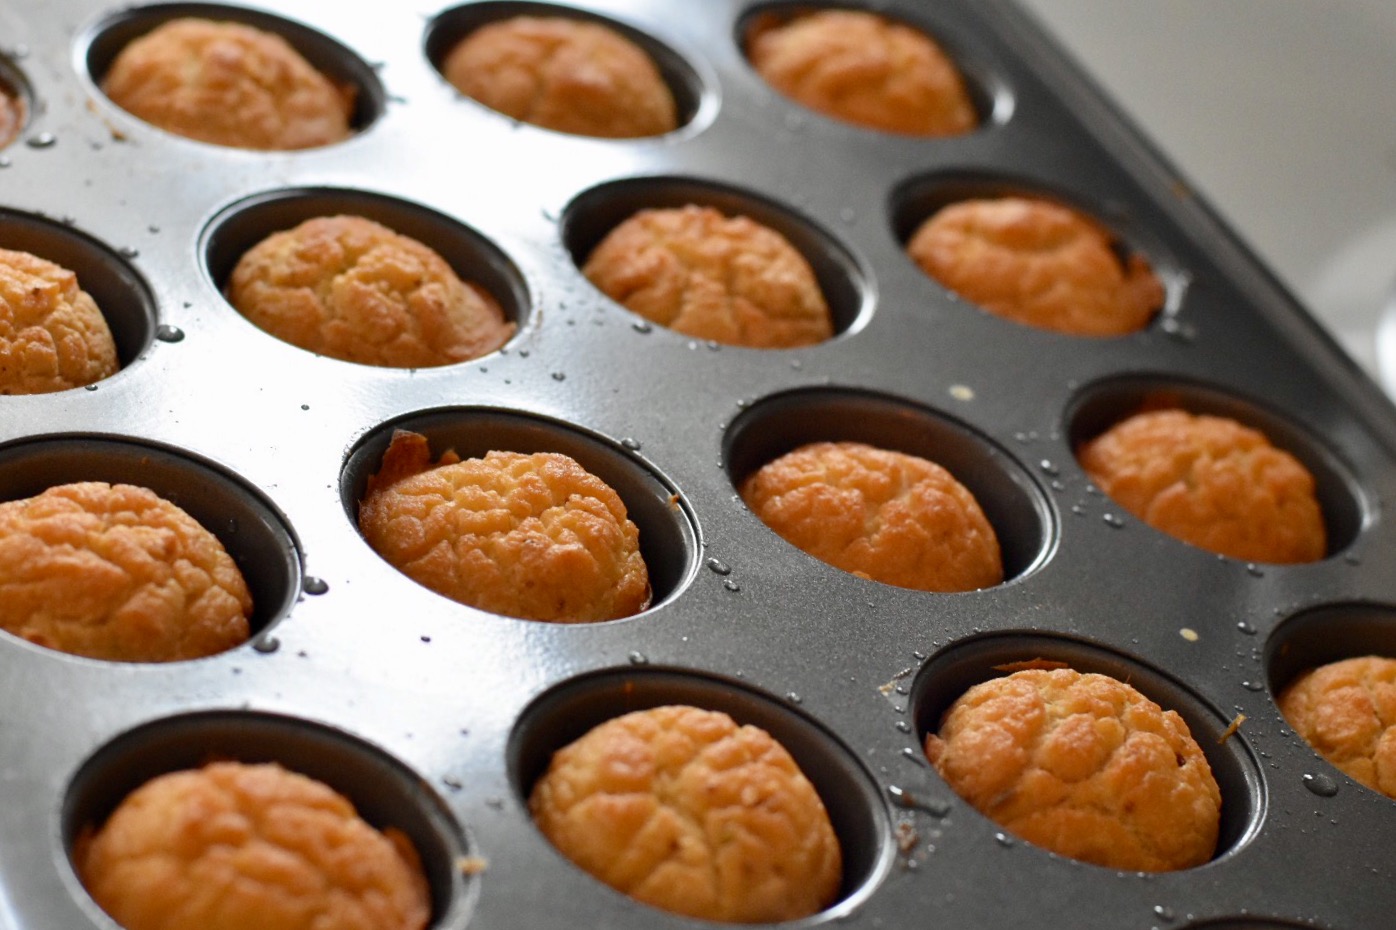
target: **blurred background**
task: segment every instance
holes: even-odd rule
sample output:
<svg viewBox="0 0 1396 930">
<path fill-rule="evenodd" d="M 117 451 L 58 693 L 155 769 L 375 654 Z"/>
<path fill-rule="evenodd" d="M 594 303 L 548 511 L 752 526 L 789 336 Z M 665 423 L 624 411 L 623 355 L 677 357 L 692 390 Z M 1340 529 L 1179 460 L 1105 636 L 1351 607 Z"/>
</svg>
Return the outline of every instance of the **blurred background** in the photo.
<svg viewBox="0 0 1396 930">
<path fill-rule="evenodd" d="M 1287 286 L 1328 328 L 1358 363 L 1396 397 L 1396 308 L 1384 334 L 1381 322 L 1388 308 L 1396 307 L 1396 0 L 1020 0 L 1106 90 Z"/>
</svg>

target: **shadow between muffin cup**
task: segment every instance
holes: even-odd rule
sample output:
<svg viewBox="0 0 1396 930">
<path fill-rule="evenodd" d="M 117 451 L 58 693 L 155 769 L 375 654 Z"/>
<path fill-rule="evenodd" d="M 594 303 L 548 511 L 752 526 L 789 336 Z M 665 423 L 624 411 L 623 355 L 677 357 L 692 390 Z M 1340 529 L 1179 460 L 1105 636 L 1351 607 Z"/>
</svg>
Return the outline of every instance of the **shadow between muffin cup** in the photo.
<svg viewBox="0 0 1396 930">
<path fill-rule="evenodd" d="M 1039 660 L 1064 664 L 1078 672 L 1102 674 L 1130 685 L 1165 710 L 1175 710 L 1188 726 L 1189 732 L 1205 756 L 1221 794 L 1222 802 L 1217 845 L 1211 862 L 1236 852 L 1258 833 L 1266 810 L 1266 794 L 1258 761 L 1247 742 L 1243 728 L 1227 734 L 1233 722 L 1180 683 L 1136 659 L 1084 640 L 1032 633 L 983 635 L 953 643 L 931 656 L 918 672 L 911 688 L 910 702 L 918 744 L 923 747 L 927 734 L 938 732 L 943 718 L 953 703 L 974 685 L 1011 674 L 1017 664 Z"/>
<path fill-rule="evenodd" d="M 685 670 L 650 667 L 643 670 L 599 671 L 565 681 L 536 698 L 519 716 L 506 748 L 509 777 L 525 810 L 534 785 L 546 770 L 554 753 L 602 723 L 628 713 L 666 705 L 686 705 L 728 714 L 738 725 L 754 725 L 766 731 L 785 748 L 814 787 L 826 809 L 840 845 L 844 871 L 836 903 L 805 920 L 841 919 L 869 897 L 890 868 L 895 852 L 886 805 L 871 778 L 848 749 L 822 726 L 782 701 L 735 682 Z"/>
</svg>

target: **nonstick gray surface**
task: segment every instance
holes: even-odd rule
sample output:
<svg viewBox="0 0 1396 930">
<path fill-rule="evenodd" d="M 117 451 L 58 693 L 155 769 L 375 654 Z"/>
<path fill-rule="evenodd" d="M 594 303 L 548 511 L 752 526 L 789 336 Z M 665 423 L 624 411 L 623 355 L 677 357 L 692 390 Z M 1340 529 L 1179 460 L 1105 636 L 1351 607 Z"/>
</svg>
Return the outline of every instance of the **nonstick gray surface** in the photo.
<svg viewBox="0 0 1396 930">
<path fill-rule="evenodd" d="M 0 928 L 115 928 L 81 889 L 70 860 L 74 839 L 150 776 L 215 758 L 278 761 L 338 787 L 372 823 L 405 829 L 425 860 L 438 928 L 682 927 L 702 924 L 633 902 L 570 865 L 532 826 L 524 799 L 552 751 L 603 719 L 655 703 L 696 703 L 766 727 L 788 746 L 821 792 L 843 845 L 846 877 L 839 902 L 799 925 L 988 928 L 1375 928 L 1391 926 L 1396 897 L 1386 853 L 1396 836 L 1396 804 L 1342 776 L 1285 727 L 1273 696 L 1305 666 L 1392 648 L 1396 536 L 1385 511 L 1396 487 L 1394 410 L 1171 169 L 1022 12 L 1008 2 L 875 3 L 936 36 L 970 76 L 985 125 L 963 138 L 917 139 L 864 130 L 805 111 L 768 88 L 743 59 L 738 38 L 760 4 L 731 0 L 574 3 L 563 12 L 617 23 L 648 46 L 674 86 L 687 124 L 664 138 L 623 141 L 578 138 L 515 123 L 455 94 L 432 64 L 473 23 L 540 5 L 510 2 L 108 6 L 89 0 L 0 5 L 0 78 L 26 95 L 33 113 L 20 140 L 0 152 L 0 247 L 31 250 L 73 268 L 110 317 L 125 368 L 89 390 L 0 399 L 0 499 L 79 479 L 140 482 L 175 500 L 218 535 L 243 568 L 256 601 L 253 641 L 212 658 L 158 666 L 67 657 L 0 634 Z M 1122 873 L 1065 859 L 1012 838 L 960 800 L 923 761 L 919 742 L 957 695 L 1000 665 L 1037 658 L 1113 673 L 1186 717 L 1223 789 L 1221 842 L 1210 864 L 1171 874 Z M 646 613 L 601 625 L 552 625 L 491 616 L 430 593 L 382 561 L 356 532 L 358 497 L 396 427 L 425 433 L 436 451 L 565 451 L 617 487 L 639 527 L 656 594 Z M 221 287 L 241 252 L 267 233 L 325 212 L 358 212 L 425 241 L 498 298 L 519 329 L 504 350 L 465 364 L 410 372 L 317 358 L 255 329 L 225 302 Z M 767 459 L 816 438 L 865 440 L 940 460 L 976 493 L 1001 538 L 1008 581 L 987 591 L 935 595 L 849 576 L 790 547 L 741 505 L 735 484 Z M 1331 543 L 1326 559 L 1298 566 L 1257 565 L 1209 554 L 1150 529 L 1089 486 L 1073 446 L 1157 393 L 1260 427 L 1315 472 Z M 1118 339 L 1080 339 L 1012 324 L 957 299 L 915 269 L 901 243 L 935 206 L 964 195 L 1005 191 L 1046 193 L 1095 215 L 1156 266 L 1169 288 L 1166 309 L 1145 331 Z M 635 209 L 690 201 L 752 216 L 784 232 L 816 267 L 839 333 L 815 348 L 765 351 L 707 344 L 644 322 L 591 288 L 577 264 L 606 231 Z M 278 29 L 321 68 L 360 88 L 353 139 L 296 154 L 241 151 L 194 143 L 151 128 L 112 105 L 96 87 L 117 48 L 161 19 L 190 12 Z"/>
</svg>

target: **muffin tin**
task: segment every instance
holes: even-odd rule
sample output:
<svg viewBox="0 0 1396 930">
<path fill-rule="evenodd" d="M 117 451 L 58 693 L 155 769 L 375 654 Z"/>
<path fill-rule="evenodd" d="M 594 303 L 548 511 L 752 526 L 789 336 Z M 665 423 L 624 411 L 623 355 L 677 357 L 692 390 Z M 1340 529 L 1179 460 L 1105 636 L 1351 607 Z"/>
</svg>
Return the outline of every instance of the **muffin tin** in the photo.
<svg viewBox="0 0 1396 930">
<path fill-rule="evenodd" d="M 767 88 L 741 57 L 740 38 L 751 17 L 809 6 L 748 1 L 398 4 L 388 9 L 293 0 L 268 7 L 54 0 L 39 11 L 0 10 L 0 79 L 29 103 L 23 137 L 0 152 L 0 247 L 28 249 L 73 267 L 110 317 L 124 370 L 87 390 L 0 399 L 0 497 L 80 478 L 143 482 L 192 511 L 238 559 L 258 602 L 253 642 L 214 658 L 166 665 L 112 664 L 61 655 L 0 634 L 0 927 L 114 928 L 80 887 L 69 858 L 76 837 L 147 777 L 209 758 L 275 759 L 339 787 L 371 821 L 405 829 L 424 856 L 438 928 L 677 927 L 702 924 L 636 904 L 569 865 L 531 825 L 524 798 L 552 750 L 624 710 L 677 701 L 724 710 L 781 738 L 820 789 L 844 848 L 847 869 L 839 903 L 799 925 L 1124 928 L 1381 928 L 1396 908 L 1382 850 L 1396 837 L 1396 804 L 1346 779 L 1286 728 L 1272 697 L 1302 667 L 1369 651 L 1396 655 L 1396 534 L 1385 511 L 1396 488 L 1396 415 L 1377 390 L 1023 12 L 1008 2 L 876 3 L 937 37 L 970 78 L 984 125 L 963 138 L 917 139 L 862 130 L 806 111 Z M 1064 859 L 1011 838 L 954 796 L 921 758 L 920 740 L 955 696 L 999 665 L 1041 657 L 1122 676 L 1189 720 L 1223 788 L 1222 840 L 1212 863 L 1176 874 L 1120 873 Z M 632 510 L 655 581 L 654 607 L 627 621 L 563 627 L 490 616 L 430 594 L 379 560 L 354 529 L 357 500 L 394 427 L 409 427 L 465 454 L 497 447 L 567 451 L 611 482 Z M 311 355 L 260 332 L 230 308 L 219 291 L 240 250 L 267 232 L 327 210 L 361 212 L 425 240 L 498 297 L 519 331 L 502 351 L 463 365 L 413 371 L 369 368 Z M 764 460 L 811 439 L 860 439 L 933 456 L 976 492 L 1003 542 L 1007 581 L 993 589 L 953 595 L 905 591 L 846 575 L 789 547 L 742 507 L 734 486 Z M 1074 444 L 1157 393 L 1261 427 L 1315 470 L 1332 540 L 1325 560 L 1301 566 L 1253 565 L 1208 554 L 1149 529 L 1091 488 L 1071 454 Z M 958 300 L 919 273 L 901 242 L 934 205 L 974 191 L 1044 191 L 1098 216 L 1162 273 L 1168 304 L 1148 330 L 1115 340 L 1080 339 L 1018 326 Z M 645 322 L 599 295 L 576 268 L 593 243 L 634 208 L 684 202 L 749 214 L 785 232 L 812 262 L 835 310 L 837 337 L 811 349 L 757 351 L 697 342 Z M 164 18 L 194 13 L 277 29 L 322 68 L 359 88 L 354 138 L 296 154 L 241 151 L 187 141 L 140 123 L 105 100 L 97 83 L 119 44 Z M 453 93 L 433 66 L 453 39 L 489 17 L 541 10 L 616 22 L 654 53 L 679 98 L 685 125 L 655 140 L 597 141 L 516 124 Z"/>
</svg>

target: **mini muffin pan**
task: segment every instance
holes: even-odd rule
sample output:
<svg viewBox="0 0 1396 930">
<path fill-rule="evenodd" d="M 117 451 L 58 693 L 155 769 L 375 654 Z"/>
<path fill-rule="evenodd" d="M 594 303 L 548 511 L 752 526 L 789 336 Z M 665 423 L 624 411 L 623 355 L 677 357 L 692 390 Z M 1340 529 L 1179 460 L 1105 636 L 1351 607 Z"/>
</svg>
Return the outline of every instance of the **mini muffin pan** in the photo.
<svg viewBox="0 0 1396 930">
<path fill-rule="evenodd" d="M 74 873 L 73 843 L 141 781 L 215 757 L 278 761 L 336 786 L 375 824 L 398 826 L 415 841 L 431 885 L 434 928 L 710 927 L 638 904 L 572 867 L 531 825 L 525 798 L 551 753 L 595 723 L 634 708 L 686 701 L 764 726 L 784 742 L 821 792 L 845 851 L 840 900 L 799 926 L 1221 930 L 1389 927 L 1396 899 L 1383 851 L 1396 839 L 1396 805 L 1327 765 L 1283 723 L 1273 697 L 1302 668 L 1350 655 L 1396 652 L 1396 532 L 1386 512 L 1396 491 L 1396 411 L 1027 15 L 1005 0 L 873 3 L 936 37 L 968 77 L 983 124 L 967 136 L 928 140 L 864 130 L 808 111 L 768 88 L 743 59 L 741 37 L 754 20 L 811 6 L 750 0 L 336 4 L 298 0 L 256 6 L 56 0 L 0 8 L 0 81 L 27 101 L 24 133 L 0 153 L 0 247 L 30 250 L 73 268 L 110 318 L 124 369 L 85 390 L 0 399 L 0 499 L 79 479 L 142 482 L 184 506 L 225 542 L 257 598 L 253 641 L 212 658 L 162 665 L 106 663 L 55 653 L 0 633 L 0 929 L 114 930 Z M 1223 790 L 1221 841 L 1209 864 L 1172 874 L 1123 873 L 1064 859 L 1011 837 L 955 796 L 924 761 L 920 742 L 954 698 L 1000 666 L 1040 658 L 1121 676 L 1189 721 Z M 383 563 L 356 531 L 357 502 L 395 427 L 423 432 L 435 451 L 554 450 L 571 454 L 615 486 L 640 528 L 655 595 L 644 614 L 600 625 L 548 625 L 488 615 L 436 596 Z M 311 215 L 355 211 L 422 239 L 497 298 L 518 332 L 502 350 L 468 363 L 422 371 L 372 368 L 311 355 L 251 326 L 221 296 L 232 265 L 251 242 Z M 863 440 L 940 460 L 977 495 L 1003 543 L 1006 582 L 983 591 L 941 595 L 894 588 L 845 574 L 790 547 L 743 508 L 735 487 L 758 465 L 806 441 Z M 1258 426 L 1315 472 L 1330 539 L 1326 558 L 1300 566 L 1250 564 L 1200 551 L 1146 527 L 1088 484 L 1072 449 L 1142 402 L 1159 396 Z M 973 193 L 1043 193 L 1090 212 L 1160 272 L 1168 303 L 1147 330 L 1117 339 L 1076 339 L 999 320 L 937 286 L 903 254 L 904 239 L 935 206 Z M 689 202 L 752 216 L 784 232 L 812 263 L 835 314 L 835 338 L 807 349 L 760 351 L 695 341 L 640 319 L 599 294 L 577 270 L 592 245 L 633 210 Z M 244 151 L 191 142 L 139 122 L 102 96 L 100 77 L 122 43 L 177 14 L 243 21 L 279 32 L 320 68 L 358 91 L 353 138 L 294 154 Z M 452 42 L 479 23 L 520 12 L 549 12 L 612 22 L 649 49 L 674 89 L 684 124 L 664 137 L 623 141 L 580 138 L 515 123 L 453 92 L 435 67 Z"/>
</svg>

